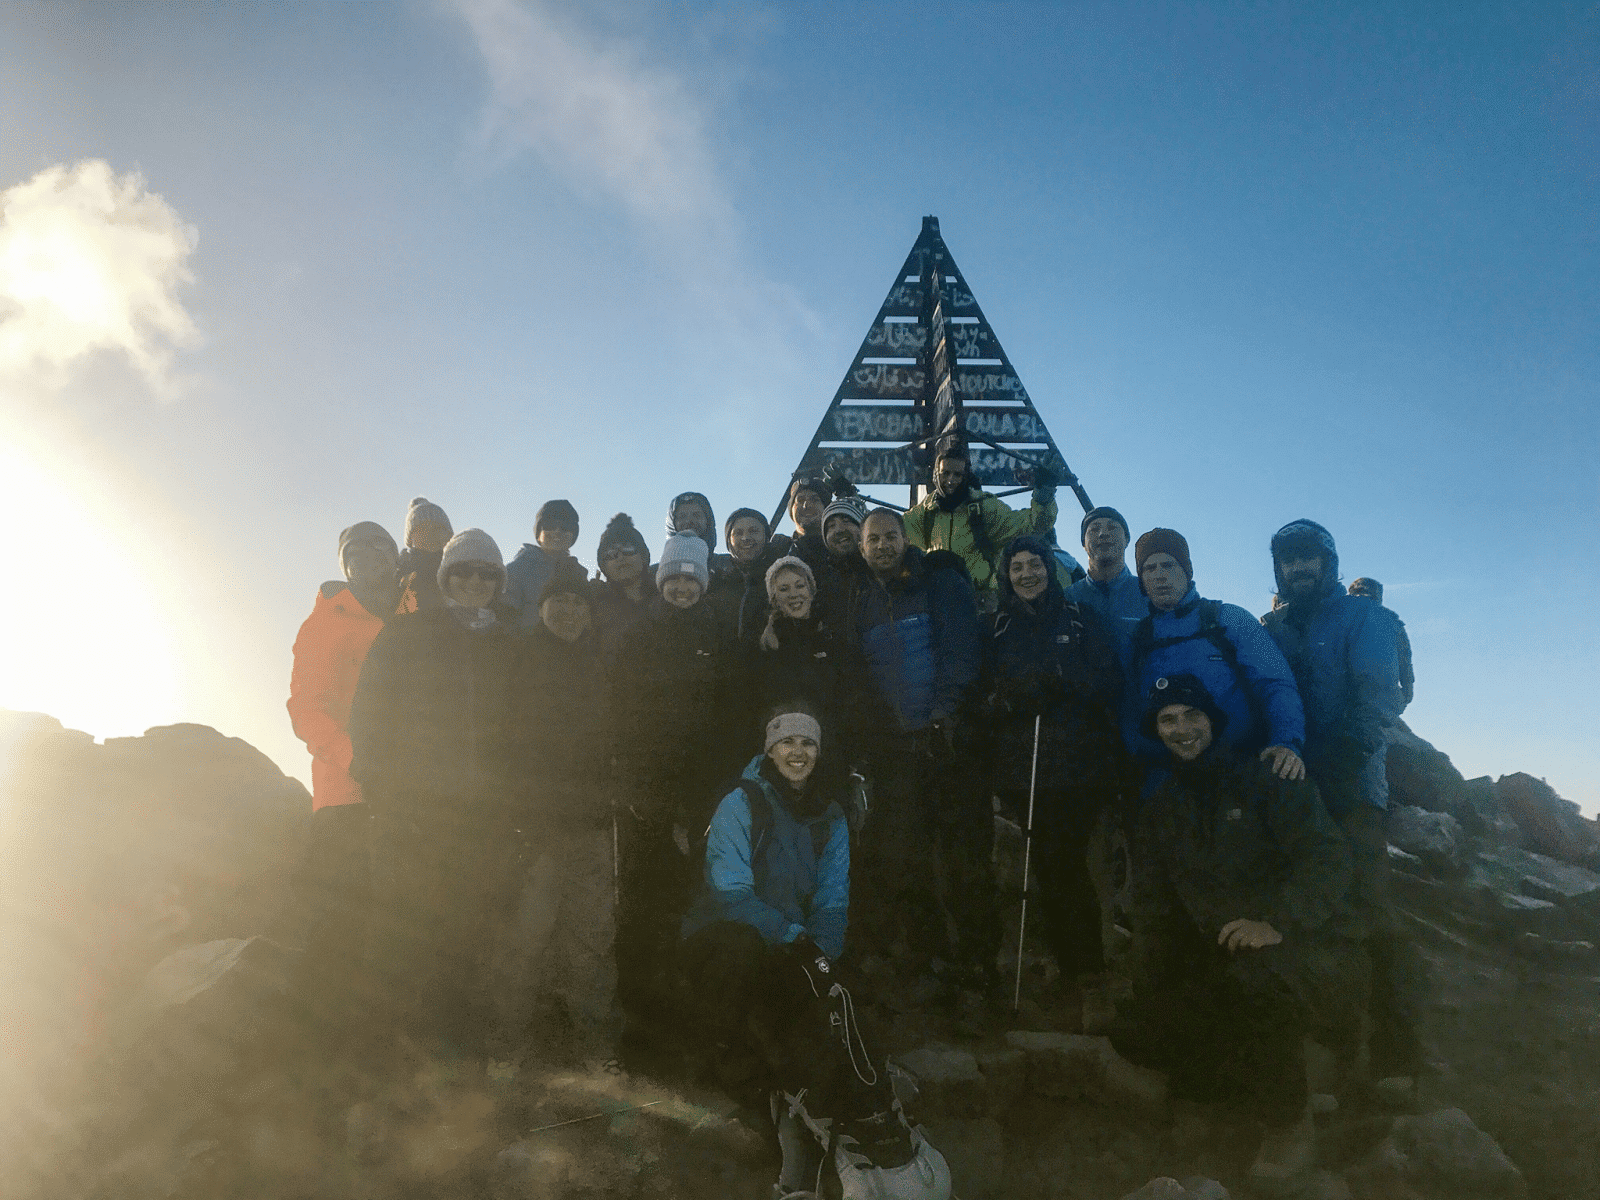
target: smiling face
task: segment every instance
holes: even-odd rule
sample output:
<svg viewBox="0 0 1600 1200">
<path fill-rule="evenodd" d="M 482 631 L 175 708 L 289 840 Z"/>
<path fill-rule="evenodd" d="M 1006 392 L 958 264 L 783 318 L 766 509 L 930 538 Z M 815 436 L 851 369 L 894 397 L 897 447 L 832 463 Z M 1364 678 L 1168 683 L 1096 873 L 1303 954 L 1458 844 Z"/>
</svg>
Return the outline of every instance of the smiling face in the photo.
<svg viewBox="0 0 1600 1200">
<path fill-rule="evenodd" d="M 661 585 L 661 595 L 668 604 L 683 609 L 691 608 L 700 600 L 703 589 L 698 579 L 692 575 L 679 574 L 668 577 Z"/>
<path fill-rule="evenodd" d="M 1140 578 L 1146 594 L 1155 608 L 1163 612 L 1175 609 L 1188 589 L 1189 580 L 1178 561 L 1173 555 L 1164 552 L 1148 555 L 1141 569 Z"/>
<path fill-rule="evenodd" d="M 906 553 L 906 539 L 900 524 L 888 513 L 870 513 L 862 527 L 862 554 L 870 569 L 881 579 L 888 580 L 900 572 Z"/>
<path fill-rule="evenodd" d="M 576 531 L 560 525 L 547 525 L 536 532 L 536 543 L 547 554 L 557 558 L 566 557 L 576 540 Z"/>
<path fill-rule="evenodd" d="M 771 599 L 776 610 L 793 619 L 800 620 L 806 619 L 810 614 L 813 598 L 811 585 L 800 571 L 786 567 L 774 576 L 771 588 Z"/>
<path fill-rule="evenodd" d="M 1034 601 L 1046 591 L 1049 581 L 1048 566 L 1038 554 L 1024 550 L 1018 552 L 1011 557 L 1008 569 L 1009 580 L 1016 595 L 1026 601 Z"/>
<path fill-rule="evenodd" d="M 824 542 L 831 556 L 841 559 L 860 554 L 860 524 L 848 516 L 837 513 L 827 519 L 824 534 Z"/>
<path fill-rule="evenodd" d="M 798 786 L 805 783 L 815 769 L 819 756 L 819 745 L 809 737 L 793 735 L 779 740 L 768 751 L 768 756 L 785 779 Z"/>
<path fill-rule="evenodd" d="M 711 526 L 710 514 L 705 505 L 697 500 L 690 499 L 679 502 L 674 511 L 674 525 L 679 532 L 692 532 L 708 540 Z"/>
<path fill-rule="evenodd" d="M 639 579 L 646 565 L 646 556 L 642 550 L 632 545 L 612 545 L 600 556 L 599 566 L 608 582 L 618 585 L 628 585 Z"/>
<path fill-rule="evenodd" d="M 803 488 L 795 493 L 791 502 L 789 514 L 797 530 L 802 534 L 813 532 L 821 519 L 825 504 L 824 498 L 809 488 Z"/>
<path fill-rule="evenodd" d="M 504 577 L 503 571 L 494 565 L 480 562 L 464 562 L 452 565 L 446 577 L 445 595 L 457 603 L 472 608 L 487 608 L 498 596 Z"/>
<path fill-rule="evenodd" d="M 731 555 L 736 561 L 746 563 L 754 561 L 760 554 L 767 541 L 766 524 L 758 518 L 746 516 L 735 520 L 728 531 L 728 547 Z"/>
<path fill-rule="evenodd" d="M 950 496 L 959 490 L 968 473 L 968 461 L 963 457 L 949 455 L 938 459 L 935 465 L 934 480 L 936 491 L 941 495 Z"/>
<path fill-rule="evenodd" d="M 589 604 L 585 598 L 573 592 L 559 592 L 548 597 L 540 604 L 539 613 L 542 622 L 550 632 L 567 642 L 575 642 L 587 632 L 591 623 L 591 612 Z"/>
<path fill-rule="evenodd" d="M 1214 738 L 1210 719 L 1203 710 L 1175 703 L 1161 709 L 1156 716 L 1156 727 L 1159 738 L 1175 757 L 1186 762 L 1195 760 L 1209 748 Z"/>
<path fill-rule="evenodd" d="M 1279 565 L 1284 582 L 1284 597 L 1286 601 L 1306 600 L 1318 594 L 1323 587 L 1324 560 L 1321 554 L 1308 554 L 1302 551 L 1282 558 Z"/>
</svg>

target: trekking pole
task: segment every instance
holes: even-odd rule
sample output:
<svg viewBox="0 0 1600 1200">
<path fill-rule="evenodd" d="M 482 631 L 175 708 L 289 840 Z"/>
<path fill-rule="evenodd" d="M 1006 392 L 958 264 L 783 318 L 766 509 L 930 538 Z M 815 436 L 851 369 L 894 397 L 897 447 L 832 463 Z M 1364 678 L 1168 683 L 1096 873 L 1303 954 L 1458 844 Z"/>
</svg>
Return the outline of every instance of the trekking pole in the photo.
<svg viewBox="0 0 1600 1200">
<path fill-rule="evenodd" d="M 1017 954 L 1013 1003 L 1013 1013 L 1020 1010 L 1020 989 L 1027 913 L 1029 876 L 1031 861 L 1031 842 L 1041 721 L 1041 715 L 1036 715 L 1035 722 L 1025 840 L 1024 871 L 1022 885 L 1022 903 Z"/>
</svg>

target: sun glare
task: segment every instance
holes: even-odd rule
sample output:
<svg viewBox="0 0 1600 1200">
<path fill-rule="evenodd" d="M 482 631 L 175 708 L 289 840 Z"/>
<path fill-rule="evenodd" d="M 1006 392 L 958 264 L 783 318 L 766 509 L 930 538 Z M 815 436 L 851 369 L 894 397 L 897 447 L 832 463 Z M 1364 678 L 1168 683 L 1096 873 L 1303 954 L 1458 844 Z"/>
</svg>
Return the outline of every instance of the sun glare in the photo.
<svg viewBox="0 0 1600 1200">
<path fill-rule="evenodd" d="M 73 479 L 70 471 L 54 470 L 7 441 L 0 444 L 0 511 L 6 511 L 13 538 L 7 557 L 12 566 L 7 585 L 0 589 L 0 621 L 9 633 L 0 647 L 0 707 L 47 713 L 98 737 L 134 734 L 176 718 L 178 689 L 169 628 L 125 524 L 98 515 L 111 509 L 90 481 Z"/>
</svg>

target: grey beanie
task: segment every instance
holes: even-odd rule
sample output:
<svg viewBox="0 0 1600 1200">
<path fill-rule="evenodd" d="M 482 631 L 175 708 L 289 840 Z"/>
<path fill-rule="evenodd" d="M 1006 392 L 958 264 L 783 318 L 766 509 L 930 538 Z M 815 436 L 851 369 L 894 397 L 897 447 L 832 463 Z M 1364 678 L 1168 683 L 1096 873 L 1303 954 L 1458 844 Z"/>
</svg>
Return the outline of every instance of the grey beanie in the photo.
<svg viewBox="0 0 1600 1200">
<path fill-rule="evenodd" d="M 422 497 L 416 497 L 410 502 L 405 523 L 404 537 L 406 546 L 419 549 L 442 549 L 443 543 L 448 541 L 454 532 L 450 521 L 443 508 Z M 419 546 L 416 539 L 419 534 L 431 534 L 439 539 L 439 544 L 429 547 Z"/>
<path fill-rule="evenodd" d="M 505 570 L 502 555 L 494 539 L 481 529 L 473 528 L 462 531 L 451 538 L 444 548 L 436 577 L 441 589 L 445 587 L 448 574 L 453 566 L 465 563 L 482 563 L 497 568 L 501 578 L 500 591 L 505 587 Z"/>
<path fill-rule="evenodd" d="M 357 539 L 376 538 L 386 541 L 391 549 L 398 553 L 398 549 L 392 537 L 384 527 L 373 521 L 360 521 L 341 531 L 338 543 L 338 553 L 341 569 L 345 570 L 345 553 L 349 545 Z"/>
<path fill-rule="evenodd" d="M 674 534 L 666 540 L 657 570 L 656 579 L 658 588 L 669 578 L 678 575 L 690 575 L 699 582 L 703 592 L 709 585 L 708 559 L 709 547 L 705 540 L 695 534 Z"/>
<path fill-rule="evenodd" d="M 769 602 L 773 600 L 772 594 L 773 584 L 778 573 L 786 569 L 800 573 L 806 580 L 814 597 L 817 589 L 814 574 L 810 566 L 802 559 L 796 556 L 790 555 L 777 559 L 767 570 L 765 576 L 765 584 Z"/>
</svg>

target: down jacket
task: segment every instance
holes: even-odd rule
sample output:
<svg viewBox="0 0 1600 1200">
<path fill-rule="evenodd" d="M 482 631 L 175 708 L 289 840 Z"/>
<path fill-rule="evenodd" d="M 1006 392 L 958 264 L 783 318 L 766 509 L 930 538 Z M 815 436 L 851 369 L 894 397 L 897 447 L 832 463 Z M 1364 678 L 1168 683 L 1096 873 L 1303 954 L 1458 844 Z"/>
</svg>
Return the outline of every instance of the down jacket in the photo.
<svg viewBox="0 0 1600 1200">
<path fill-rule="evenodd" d="M 363 607 L 343 581 L 322 584 L 310 616 L 301 626 L 293 646 L 293 663 L 287 707 L 295 733 L 312 753 L 313 809 L 358 803 L 364 798 L 360 787 L 349 773 L 352 751 L 349 729 L 351 706 L 368 652 L 386 622 Z"/>
<path fill-rule="evenodd" d="M 750 804 L 742 789 L 734 788 L 719 804 L 709 827 L 702 889 L 681 924 L 684 938 L 718 921 L 739 921 L 756 929 L 768 945 L 790 944 L 804 933 L 826 954 L 835 959 L 841 954 L 847 928 L 849 897 L 849 838 L 847 822 L 838 803 L 828 802 L 808 817 L 793 810 L 793 792 L 763 754 L 750 761 L 741 778 L 760 786 L 771 810 L 771 820 L 756 846 L 751 844 L 753 821 Z M 826 828 L 825 839 L 812 833 L 817 824 Z"/>
<path fill-rule="evenodd" d="M 941 552 L 927 553 L 908 545 L 900 574 L 886 584 L 874 577 L 858 594 L 855 617 L 868 670 L 882 701 L 887 705 L 900 732 L 915 732 L 936 721 L 957 718 L 978 675 L 981 661 L 981 640 L 975 593 L 964 569 L 954 557 Z"/>
</svg>

